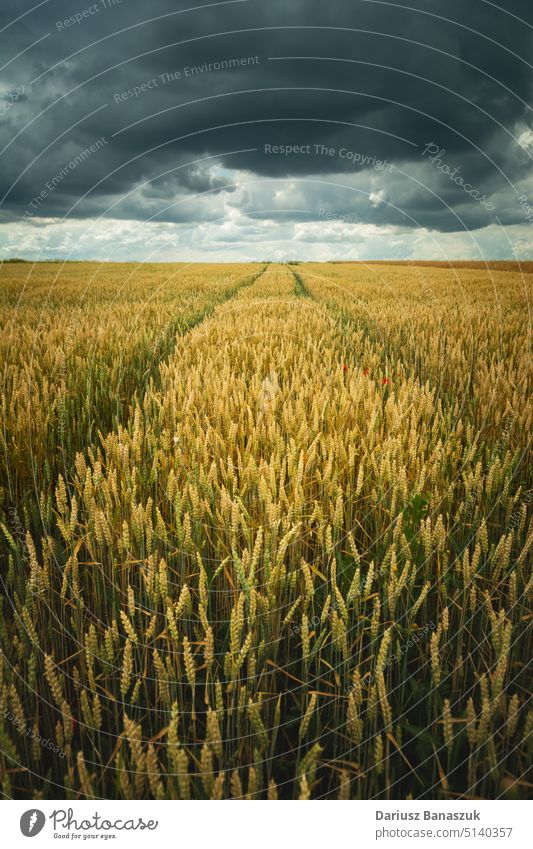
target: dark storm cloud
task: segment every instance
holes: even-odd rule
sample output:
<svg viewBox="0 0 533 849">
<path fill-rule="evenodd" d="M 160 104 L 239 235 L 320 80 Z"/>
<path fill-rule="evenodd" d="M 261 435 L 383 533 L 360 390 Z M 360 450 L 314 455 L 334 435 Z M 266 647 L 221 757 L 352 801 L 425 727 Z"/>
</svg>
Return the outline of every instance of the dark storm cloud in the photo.
<svg viewBox="0 0 533 849">
<path fill-rule="evenodd" d="M 360 194 L 346 189 L 317 189 L 309 182 L 306 199 L 308 210 L 318 208 L 320 197 L 339 213 L 373 224 L 418 225 L 445 230 L 461 229 L 457 218 L 473 229 L 500 219 L 507 224 L 523 222 L 516 194 L 531 173 L 529 155 L 513 140 L 532 126 L 527 105 L 531 91 L 529 4 L 526 0 L 506 0 L 504 12 L 485 0 L 414 0 L 409 4 L 355 0 L 285 0 L 214 3 L 189 11 L 196 4 L 158 0 L 148 4 L 132 0 L 50 0 L 29 11 L 36 3 L 4 0 L 0 14 L 4 100 L 0 126 L 0 172 L 0 221 L 18 219 L 30 210 L 32 217 L 113 215 L 128 218 L 194 221 L 216 217 L 236 170 L 248 172 L 252 178 L 344 178 L 360 188 Z M 471 196 L 448 172 L 455 170 L 478 196 Z M 443 153 L 432 162 L 424 151 L 431 142 Z M 499 199 L 492 211 L 478 199 L 486 195 Z M 377 180 L 382 195 L 369 201 Z M 95 153 L 86 153 L 100 138 L 105 140 Z M 49 191 L 50 180 L 62 174 Z"/>
</svg>

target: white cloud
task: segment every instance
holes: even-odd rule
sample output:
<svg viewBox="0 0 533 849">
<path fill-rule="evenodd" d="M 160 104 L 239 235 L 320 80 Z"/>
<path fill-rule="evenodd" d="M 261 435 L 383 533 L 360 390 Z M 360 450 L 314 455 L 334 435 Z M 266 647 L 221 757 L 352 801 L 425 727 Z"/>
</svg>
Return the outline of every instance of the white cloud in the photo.
<svg viewBox="0 0 533 849">
<path fill-rule="evenodd" d="M 33 259 L 63 258 L 119 261 L 231 261 L 256 259 L 378 259 L 513 258 L 513 251 L 525 260 L 533 257 L 531 230 L 516 199 L 512 198 L 516 224 L 503 229 L 494 221 L 481 229 L 459 230 L 464 221 L 455 218 L 456 232 L 441 232 L 436 221 L 433 227 L 416 227 L 417 222 L 405 211 L 416 205 L 420 185 L 397 172 L 391 174 L 385 188 L 379 175 L 357 174 L 272 179 L 241 171 L 233 171 L 229 180 L 232 191 L 202 192 L 195 195 L 177 194 L 174 199 L 139 190 L 146 220 L 137 220 L 135 205 L 120 207 L 121 218 L 43 219 L 0 225 L 0 256 L 20 256 Z M 148 220 L 168 204 L 175 221 Z M 495 194 L 497 210 L 510 201 L 507 195 L 501 198 Z M 389 223 L 392 203 L 397 207 L 397 224 Z M 424 163 L 412 171 L 420 177 Z M 520 188 L 529 194 L 527 183 Z"/>
<path fill-rule="evenodd" d="M 377 191 L 372 191 L 369 196 L 369 200 L 372 206 L 375 207 L 379 206 L 385 199 L 385 191 L 381 189 Z"/>
<path fill-rule="evenodd" d="M 531 154 L 533 154 L 533 129 L 529 128 L 521 133 L 518 138 L 519 144 L 527 151 Z"/>
<path fill-rule="evenodd" d="M 223 222 L 204 222 L 199 225 L 102 219 L 40 222 L 39 227 L 32 224 L 23 226 L 0 225 L 0 256 L 20 256 L 37 259 L 64 258 L 79 259 L 90 258 L 103 261 L 248 261 L 254 259 L 288 260 L 298 258 L 311 260 L 396 258 L 441 259 L 451 258 L 482 259 L 513 258 L 513 252 L 522 259 L 533 259 L 533 244 L 529 224 L 515 225 L 503 229 L 496 224 L 476 231 L 444 233 L 429 229 L 409 230 L 399 227 L 325 220 L 302 222 L 254 218 L 234 209 Z"/>
</svg>

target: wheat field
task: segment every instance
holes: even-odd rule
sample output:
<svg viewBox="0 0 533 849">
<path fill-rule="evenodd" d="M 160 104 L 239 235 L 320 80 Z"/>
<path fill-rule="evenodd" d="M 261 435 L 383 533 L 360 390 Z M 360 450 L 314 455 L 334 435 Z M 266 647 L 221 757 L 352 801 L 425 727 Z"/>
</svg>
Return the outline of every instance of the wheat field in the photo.
<svg viewBox="0 0 533 849">
<path fill-rule="evenodd" d="M 230 799 L 392 799 L 523 798 L 529 795 L 533 712 L 531 701 L 532 418 L 531 314 L 533 274 L 490 269 L 312 263 L 278 264 L 191 265 L 5 264 L 0 267 L 1 442 L 0 790 L 5 798 Z"/>
</svg>

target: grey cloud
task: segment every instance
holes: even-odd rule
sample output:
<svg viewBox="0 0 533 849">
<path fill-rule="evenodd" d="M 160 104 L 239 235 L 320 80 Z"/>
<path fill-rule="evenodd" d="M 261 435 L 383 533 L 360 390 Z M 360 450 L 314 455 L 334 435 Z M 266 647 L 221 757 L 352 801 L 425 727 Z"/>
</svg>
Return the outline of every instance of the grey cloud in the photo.
<svg viewBox="0 0 533 849">
<path fill-rule="evenodd" d="M 504 225 L 520 224 L 524 217 L 515 196 L 531 177 L 531 158 L 511 139 L 533 125 L 527 106 L 531 91 L 531 71 L 524 60 L 531 56 L 531 30 L 516 18 L 530 18 L 527 0 L 507 0 L 504 11 L 482 0 L 466 4 L 457 0 L 413 0 L 419 11 L 395 3 L 311 0 L 207 4 L 195 11 L 186 11 L 193 3 L 154 0 L 149 6 L 137 0 L 47 3 L 11 24 L 34 4 L 28 0 L 4 0 L 0 14 L 0 37 L 6 62 L 40 38 L 44 40 L 9 63 L 0 76 L 5 96 L 24 85 L 24 93 L 1 115 L 0 144 L 9 145 L 0 158 L 0 222 L 19 221 L 38 192 L 78 154 L 104 136 L 105 146 L 73 170 L 43 200 L 33 216 L 86 218 L 109 214 L 117 218 L 193 223 L 218 219 L 234 204 L 254 219 L 306 221 L 322 204 L 337 214 L 377 226 L 427 227 L 446 232 L 490 226 L 496 213 Z M 422 154 L 430 141 L 445 151 L 442 162 L 495 204 L 493 214 Z M 265 153 L 265 146 L 309 145 L 310 153 L 288 156 Z M 243 188 L 242 177 L 274 181 L 260 192 Z M 292 197 L 277 193 L 278 180 L 299 180 Z M 368 195 L 381 191 L 384 202 L 371 203 Z M 331 156 L 316 152 L 315 145 L 335 150 Z M 392 165 L 378 170 L 370 160 Z"/>
</svg>

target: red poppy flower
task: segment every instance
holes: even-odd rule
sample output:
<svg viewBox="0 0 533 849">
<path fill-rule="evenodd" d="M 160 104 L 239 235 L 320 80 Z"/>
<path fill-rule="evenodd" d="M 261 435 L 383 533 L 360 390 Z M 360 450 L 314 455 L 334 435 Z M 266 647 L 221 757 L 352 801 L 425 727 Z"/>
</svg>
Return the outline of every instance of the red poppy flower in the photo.
<svg viewBox="0 0 533 849">
<path fill-rule="evenodd" d="M 369 374 L 369 368 L 367 367 L 363 369 L 363 372 L 364 376 L 368 376 Z"/>
<path fill-rule="evenodd" d="M 382 385 L 384 386 L 388 384 L 389 383 L 389 379 L 388 378 L 384 376 L 382 379 Z"/>
<path fill-rule="evenodd" d="M 343 364 L 343 371 L 345 374 L 348 370 L 348 368 L 346 364 Z"/>
</svg>

